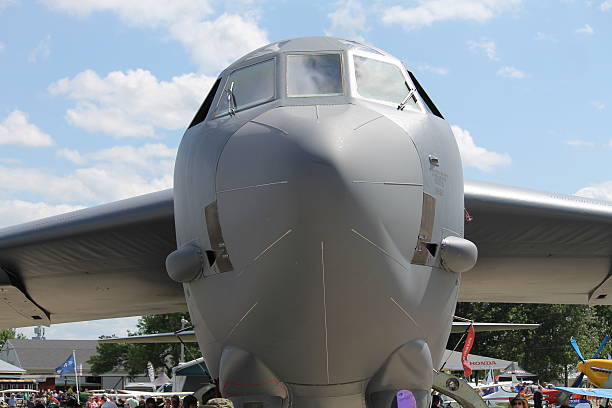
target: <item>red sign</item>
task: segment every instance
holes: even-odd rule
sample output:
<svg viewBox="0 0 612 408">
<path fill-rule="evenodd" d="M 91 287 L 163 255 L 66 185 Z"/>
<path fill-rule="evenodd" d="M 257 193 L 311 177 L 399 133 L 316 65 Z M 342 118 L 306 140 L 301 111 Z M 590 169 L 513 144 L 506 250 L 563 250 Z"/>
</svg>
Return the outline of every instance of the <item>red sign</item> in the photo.
<svg viewBox="0 0 612 408">
<path fill-rule="evenodd" d="M 467 377 L 471 376 L 472 372 L 468 360 L 469 351 L 470 352 L 474 342 L 475 338 L 475 333 L 473 324 L 471 324 L 468 330 L 468 332 L 462 351 L 461 359 L 464 370 L 464 375 Z"/>
</svg>

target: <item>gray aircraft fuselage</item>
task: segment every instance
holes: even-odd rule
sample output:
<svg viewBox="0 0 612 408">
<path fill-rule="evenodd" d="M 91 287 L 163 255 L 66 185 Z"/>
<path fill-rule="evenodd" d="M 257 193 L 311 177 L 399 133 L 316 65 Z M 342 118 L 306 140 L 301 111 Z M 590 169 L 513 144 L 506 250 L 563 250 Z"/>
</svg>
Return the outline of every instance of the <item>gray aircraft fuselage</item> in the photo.
<svg viewBox="0 0 612 408">
<path fill-rule="evenodd" d="M 175 165 L 174 198 L 178 250 L 167 259 L 170 276 L 184 283 L 184 290 L 197 338 L 212 376 L 219 379 L 219 390 L 239 407 L 391 407 L 395 392 L 404 389 L 414 392 L 419 408 L 428 407 L 433 368 L 439 368 L 450 329 L 461 277 L 443 262 L 443 240 L 452 237 L 463 238 L 464 213 L 462 164 L 455 139 L 446 120 L 432 113 L 421 92 L 415 92 L 410 106 L 398 110 L 398 103 L 368 98 L 363 72 L 372 78 L 395 70 L 376 61 L 396 66 L 405 78 L 404 94 L 417 87 L 399 60 L 383 52 L 350 41 L 316 36 L 275 43 L 247 55 L 223 71 L 195 121 L 183 136 Z M 308 69 L 320 67 L 330 76 L 336 61 L 340 61 L 340 80 L 337 93 L 293 96 L 294 88 L 307 89 L 311 85 L 289 77 L 287 70 L 301 69 L 321 90 L 327 85 Z M 273 98 L 241 108 L 242 90 L 254 88 L 253 95 L 272 91 Z M 274 88 L 264 92 L 266 79 L 258 79 L 260 88 L 246 82 L 273 69 Z"/>
</svg>

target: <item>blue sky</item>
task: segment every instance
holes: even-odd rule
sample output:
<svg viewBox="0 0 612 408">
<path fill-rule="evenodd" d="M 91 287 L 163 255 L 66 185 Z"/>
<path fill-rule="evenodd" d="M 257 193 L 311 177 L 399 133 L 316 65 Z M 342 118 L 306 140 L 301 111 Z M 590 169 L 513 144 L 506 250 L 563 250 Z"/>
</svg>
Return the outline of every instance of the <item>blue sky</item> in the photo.
<svg viewBox="0 0 612 408">
<path fill-rule="evenodd" d="M 225 66 L 247 52 L 266 43 L 306 35 L 334 35 L 364 41 L 394 54 L 410 67 L 451 124 L 461 148 L 466 177 L 519 186 L 612 200 L 612 134 L 610 123 L 612 104 L 612 0 L 422 0 L 360 1 L 184 0 L 166 1 L 144 0 L 0 0 L 0 227 L 170 187 L 174 156 L 181 136 L 214 79 Z M 122 334 L 136 323 L 132 318 L 54 326 L 47 330 L 49 338 L 95 338 L 101 334 Z"/>
</svg>

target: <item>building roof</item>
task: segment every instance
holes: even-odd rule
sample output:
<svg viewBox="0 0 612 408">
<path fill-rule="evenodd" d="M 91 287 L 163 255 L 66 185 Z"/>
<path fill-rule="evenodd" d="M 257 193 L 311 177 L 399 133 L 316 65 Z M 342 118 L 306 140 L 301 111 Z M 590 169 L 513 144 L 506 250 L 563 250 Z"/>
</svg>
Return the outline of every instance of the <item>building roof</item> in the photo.
<svg viewBox="0 0 612 408">
<path fill-rule="evenodd" d="M 0 375 L 13 374 L 22 374 L 26 372 L 26 370 L 11 364 L 5 361 L 0 359 Z"/>
<path fill-rule="evenodd" d="M 8 339 L 0 353 L 0 358 L 29 372 L 52 372 L 55 368 L 64 363 L 74 349 L 78 366 L 82 363 L 84 372 L 89 372 L 89 365 L 87 362 L 96 352 L 97 340 L 44 340 L 22 339 Z"/>
</svg>

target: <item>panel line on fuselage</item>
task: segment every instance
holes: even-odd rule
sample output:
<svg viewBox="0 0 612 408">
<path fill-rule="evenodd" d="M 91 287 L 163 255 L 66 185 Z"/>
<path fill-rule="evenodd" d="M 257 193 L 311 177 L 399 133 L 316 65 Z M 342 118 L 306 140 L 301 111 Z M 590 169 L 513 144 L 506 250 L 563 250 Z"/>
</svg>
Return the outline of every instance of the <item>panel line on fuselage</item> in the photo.
<svg viewBox="0 0 612 408">
<path fill-rule="evenodd" d="M 351 229 L 352 232 L 364 240 L 369 243 L 385 255 L 387 256 L 394 261 L 401 267 L 407 271 L 410 272 L 412 271 L 404 265 L 397 259 L 394 257 L 384 249 L 363 235 L 354 229 Z"/>
<path fill-rule="evenodd" d="M 325 340 L 326 369 L 327 379 L 328 384 L 330 383 L 329 364 L 328 334 L 327 319 L 326 289 L 325 278 L 325 273 L 324 250 L 324 243 L 322 240 L 321 245 L 321 252 L 322 274 L 322 278 L 323 300 L 324 318 Z"/>
<path fill-rule="evenodd" d="M 272 248 L 280 241 L 283 239 L 293 231 L 293 229 L 290 229 L 287 231 L 281 236 L 273 242 L 267 247 L 258 254 L 253 260 L 253 262 L 255 262 L 267 252 Z"/>
<path fill-rule="evenodd" d="M 424 185 L 421 183 L 401 182 L 387 181 L 375 181 L 359 180 L 355 180 L 351 182 L 357 184 L 380 184 L 387 185 L 406 186 L 410 186 L 421 187 Z"/>
<path fill-rule="evenodd" d="M 226 340 L 230 338 L 233 333 L 236 329 L 248 315 L 253 309 L 257 306 L 258 302 L 255 302 L 251 307 L 242 317 L 231 329 L 226 336 Z"/>
<path fill-rule="evenodd" d="M 258 188 L 276 185 L 282 184 L 286 184 L 288 183 L 287 179 L 282 181 L 272 182 L 246 186 L 233 188 L 222 190 L 217 191 L 217 194 L 230 192 L 243 190 L 247 189 Z"/>
<path fill-rule="evenodd" d="M 389 297 L 389 298 L 403 313 L 406 316 L 414 323 L 416 327 L 420 327 L 416 320 L 392 297 Z"/>
</svg>

